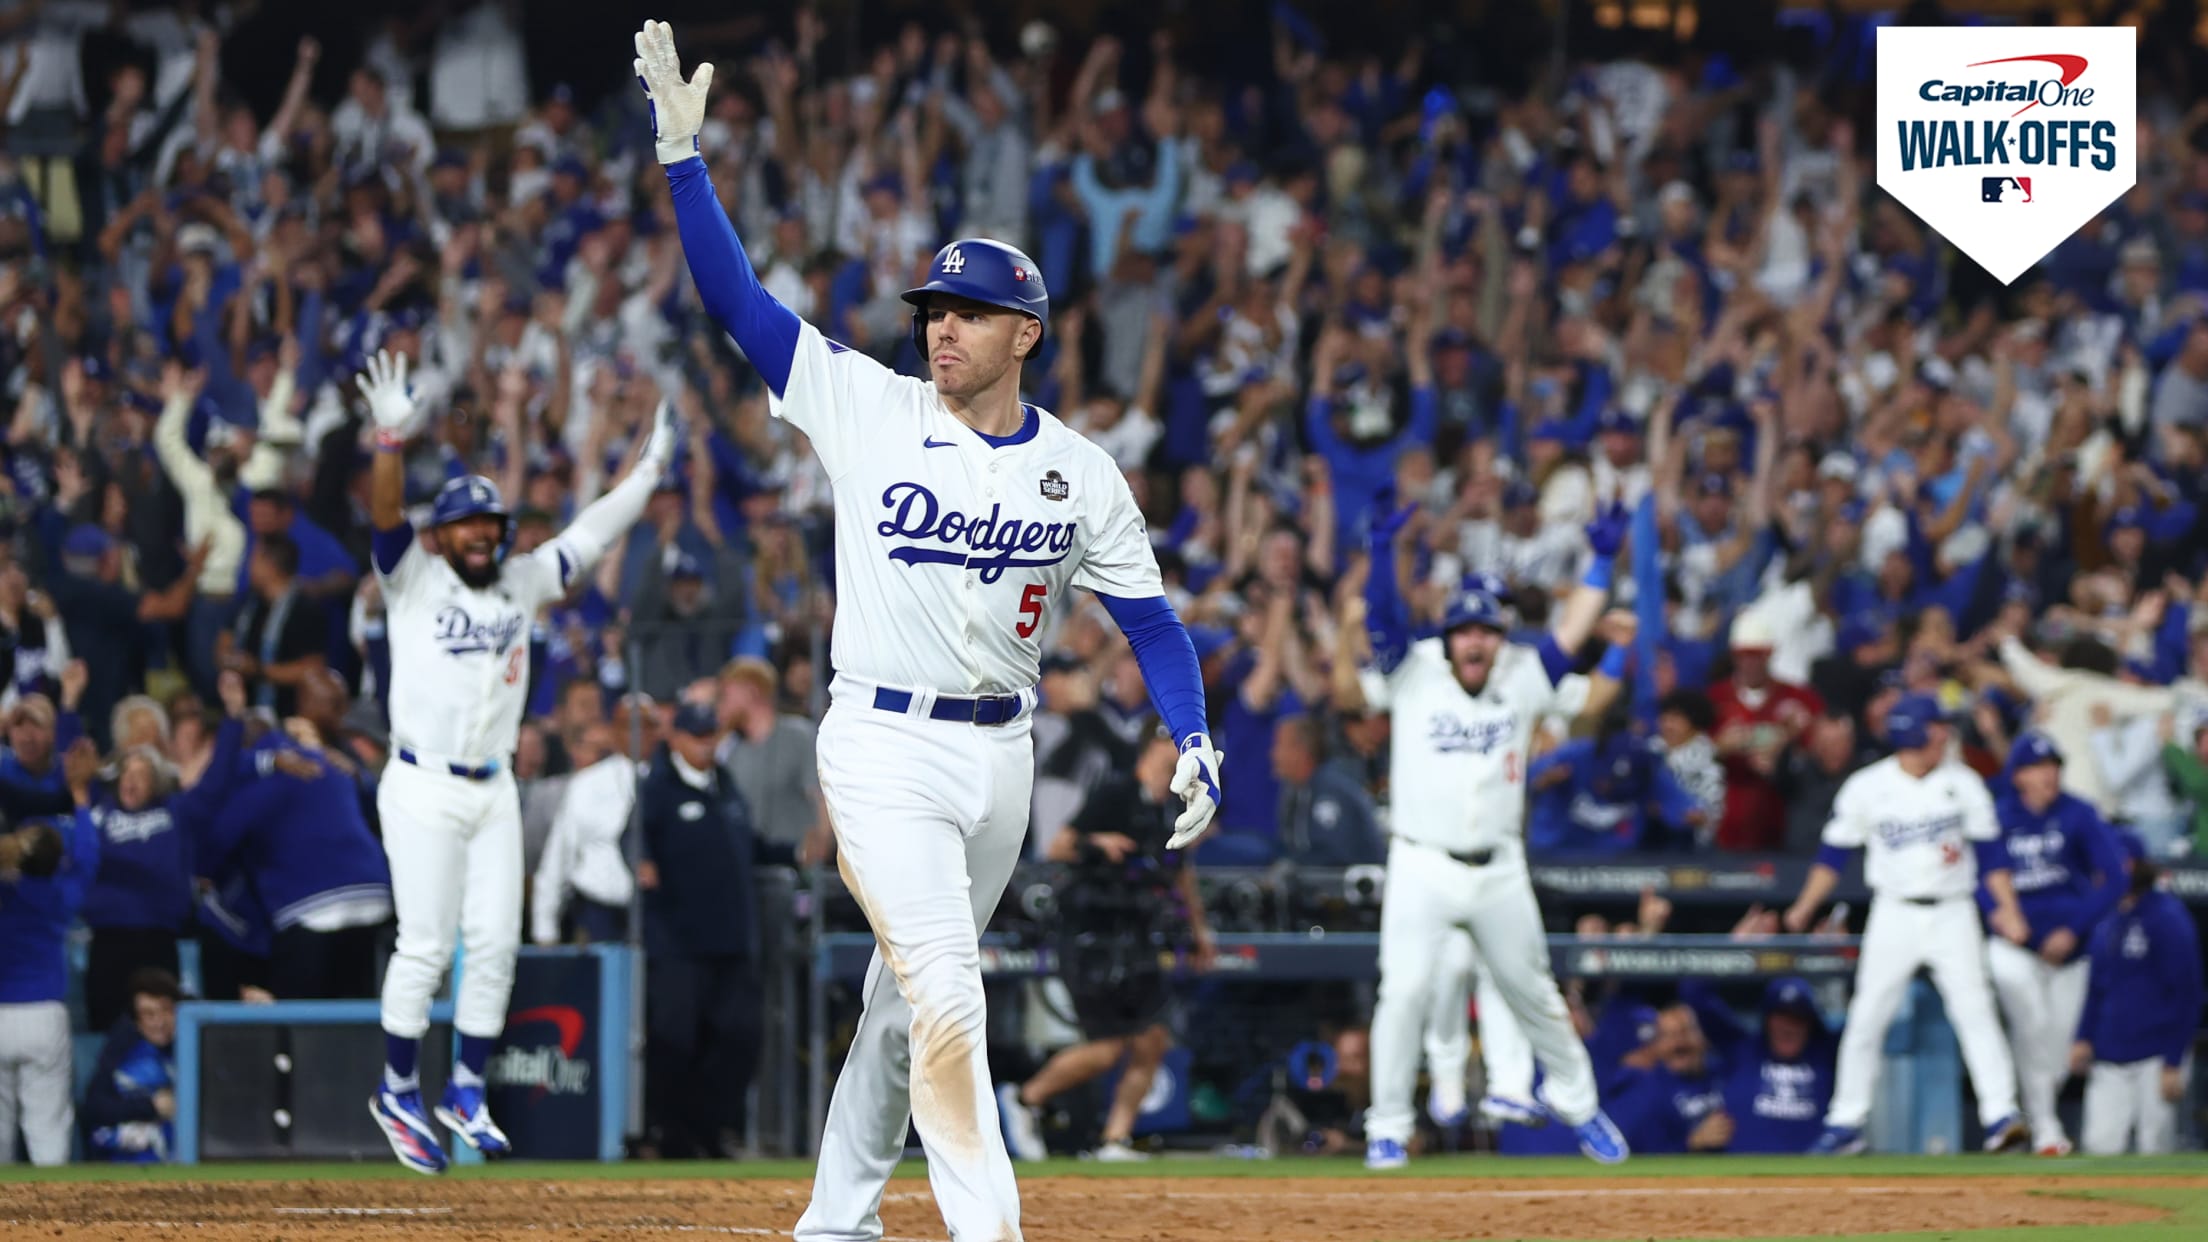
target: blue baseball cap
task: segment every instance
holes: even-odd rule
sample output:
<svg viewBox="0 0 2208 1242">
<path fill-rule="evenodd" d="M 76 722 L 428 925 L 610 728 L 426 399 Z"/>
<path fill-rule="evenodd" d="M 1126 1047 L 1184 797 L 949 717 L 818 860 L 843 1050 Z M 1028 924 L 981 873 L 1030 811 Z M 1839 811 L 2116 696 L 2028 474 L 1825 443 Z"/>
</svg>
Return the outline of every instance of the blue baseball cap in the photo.
<svg viewBox="0 0 2208 1242">
<path fill-rule="evenodd" d="M 1643 429 L 1641 422 L 1623 409 L 1614 407 L 1603 412 L 1598 421 L 1597 427 L 1599 434 L 1617 433 L 1640 435 Z"/>
<path fill-rule="evenodd" d="M 2011 771 L 2043 763 L 2052 763 L 2060 766 L 2064 760 L 2059 748 L 2048 734 L 2035 729 L 2026 731 L 2017 737 L 2008 756 L 2008 766 Z"/>
<path fill-rule="evenodd" d="M 1766 987 L 1763 1006 L 1766 1013 L 1792 1012 L 1815 1018 L 1820 1016 L 1810 984 L 1804 978 L 1789 976 L 1773 979 Z"/>
<path fill-rule="evenodd" d="M 2133 505 L 2118 508 L 2108 521 L 2108 533 L 2113 534 L 2121 530 L 2132 529 L 2144 530 L 2147 526 L 2146 513 L 2138 506 Z"/>
<path fill-rule="evenodd" d="M 561 158 L 553 166 L 554 175 L 569 175 L 581 180 L 588 180 L 590 173 L 588 164 L 579 157 L 570 155 Z"/>
<path fill-rule="evenodd" d="M 696 702 L 684 702 L 676 710 L 673 720 L 673 727 L 676 731 L 696 737 L 711 737 L 719 733 L 719 722 L 716 714 L 710 705 Z"/>
<path fill-rule="evenodd" d="M 698 559 L 690 553 L 677 551 L 668 572 L 669 580 L 684 579 L 702 579 L 704 576 L 702 567 Z"/>
<path fill-rule="evenodd" d="M 1570 440 L 1569 429 L 1563 421 L 1555 418 L 1544 418 L 1535 424 L 1529 438 L 1533 441 L 1552 441 L 1562 443 Z"/>
<path fill-rule="evenodd" d="M 1539 497 L 1539 492 L 1533 485 L 1523 480 L 1514 480 L 1506 486 L 1503 496 L 1503 503 L 1506 508 L 1522 507 L 1537 504 Z"/>
<path fill-rule="evenodd" d="M 1906 693 L 1887 711 L 1886 724 L 1890 743 L 1898 749 L 1911 749 L 1928 745 L 1930 741 L 1929 728 L 1943 720 L 1943 714 L 1936 700 L 1924 693 Z"/>
<path fill-rule="evenodd" d="M 84 523 L 73 528 L 64 539 L 63 556 L 73 558 L 96 558 L 102 556 L 114 546 L 114 539 L 102 528 L 92 523 Z"/>
<path fill-rule="evenodd" d="M 1731 482 L 1725 474 L 1713 471 L 1703 473 L 1696 482 L 1696 491 L 1698 495 L 1730 496 Z"/>
</svg>

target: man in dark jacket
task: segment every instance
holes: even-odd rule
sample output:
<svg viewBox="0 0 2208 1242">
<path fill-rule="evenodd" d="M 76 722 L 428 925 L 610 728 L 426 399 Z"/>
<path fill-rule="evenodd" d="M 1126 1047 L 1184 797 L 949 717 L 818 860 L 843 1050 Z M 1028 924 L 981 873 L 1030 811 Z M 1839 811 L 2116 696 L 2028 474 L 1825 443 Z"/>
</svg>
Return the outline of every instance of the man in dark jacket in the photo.
<svg viewBox="0 0 2208 1242">
<path fill-rule="evenodd" d="M 129 979 L 130 1007 L 112 1026 L 86 1090 L 80 1118 L 89 1155 L 117 1163 L 166 1163 L 174 1143 L 175 1082 L 173 1049 L 177 1005 L 182 996 L 176 977 L 163 969 L 145 968 Z"/>
<path fill-rule="evenodd" d="M 757 1063 L 760 1035 L 754 866 L 794 864 L 791 847 L 755 836 L 747 808 L 731 777 L 714 759 L 721 732 L 715 711 L 705 704 L 685 703 L 676 711 L 669 739 L 644 778 L 638 795 L 644 852 L 635 877 L 644 894 L 644 946 L 647 958 L 646 1126 L 663 1157 L 734 1156 L 742 1128 L 745 1096 Z"/>
<path fill-rule="evenodd" d="M 1299 714 L 1284 718 L 1276 725 L 1271 760 L 1280 788 L 1278 831 L 1284 855 L 1301 866 L 1340 867 L 1385 862 L 1386 844 L 1371 795 L 1343 767 L 1323 763 L 1324 734 L 1313 716 Z"/>
</svg>

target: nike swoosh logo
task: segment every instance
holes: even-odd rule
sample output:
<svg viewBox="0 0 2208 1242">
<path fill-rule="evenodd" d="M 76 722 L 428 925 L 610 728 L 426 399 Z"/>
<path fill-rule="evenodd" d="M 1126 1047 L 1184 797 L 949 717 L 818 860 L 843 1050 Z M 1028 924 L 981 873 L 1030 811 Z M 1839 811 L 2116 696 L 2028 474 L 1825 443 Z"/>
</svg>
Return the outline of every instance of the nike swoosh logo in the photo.
<svg viewBox="0 0 2208 1242">
<path fill-rule="evenodd" d="M 923 439 L 923 448 L 947 447 L 951 447 L 955 446 L 955 442 L 949 441 L 939 441 L 930 436 Z"/>
</svg>

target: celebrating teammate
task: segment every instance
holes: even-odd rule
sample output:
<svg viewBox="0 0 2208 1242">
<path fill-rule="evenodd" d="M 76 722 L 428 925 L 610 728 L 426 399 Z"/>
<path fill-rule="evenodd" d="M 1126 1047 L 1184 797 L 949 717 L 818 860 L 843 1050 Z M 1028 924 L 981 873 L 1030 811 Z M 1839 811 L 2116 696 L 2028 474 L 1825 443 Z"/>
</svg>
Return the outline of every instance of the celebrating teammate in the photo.
<svg viewBox="0 0 2208 1242">
<path fill-rule="evenodd" d="M 1860 1154 L 1886 1033 L 1897 1007 L 1920 967 L 1928 967 L 1956 1031 L 1986 1129 L 1985 1150 L 2009 1150 L 2027 1143 L 2030 1132 L 2017 1112 L 2014 1069 L 1994 1005 L 1974 892 L 1982 881 L 1993 904 L 1987 922 L 2003 940 L 2022 946 L 2031 933 L 2016 896 L 1991 797 L 1977 774 L 1948 758 L 1949 730 L 1931 696 L 1908 693 L 1887 710 L 1886 725 L 1895 753 L 1850 776 L 1839 789 L 1820 853 L 1800 895 L 1785 916 L 1785 927 L 1796 934 L 1807 932 L 1856 848 L 1866 849 L 1865 880 L 1875 895 L 1862 938 L 1856 982 L 1839 1051 L 1833 1099 L 1813 1154 Z"/>
<path fill-rule="evenodd" d="M 1381 983 L 1372 1030 L 1372 1105 L 1366 1121 L 1368 1168 L 1404 1167 L 1415 1119 L 1412 1096 L 1434 972 L 1452 928 L 1463 928 L 1546 1073 L 1541 1102 L 1572 1129 L 1584 1154 L 1608 1164 L 1627 1158 L 1626 1142 L 1599 1107 L 1594 1071 L 1551 974 L 1543 925 L 1525 861 L 1523 830 L 1527 752 L 1536 723 L 1558 698 L 1558 685 L 1604 611 L 1627 516 L 1613 504 L 1587 530 L 1594 555 L 1583 581 L 1562 605 L 1553 632 L 1531 647 L 1504 641 L 1510 616 L 1485 578 L 1467 582 L 1447 608 L 1440 636 L 1412 643 L 1397 577 L 1395 538 L 1416 507 L 1376 514 L 1366 589 L 1367 624 L 1377 668 L 1360 678 L 1361 705 L 1393 708 L 1390 778 L 1394 807 L 1380 934 Z M 1602 671 L 1614 681 L 1622 672 L 1623 648 L 1615 646 Z"/>
<path fill-rule="evenodd" d="M 375 568 L 380 576 L 391 651 L 390 720 L 393 758 L 377 793 L 398 926 L 396 949 L 386 971 L 380 1004 L 388 1061 L 369 1108 L 403 1166 L 428 1175 L 443 1171 L 447 1159 L 423 1106 L 417 1075 L 419 1043 L 457 935 L 466 952 L 455 1008 L 459 1055 L 435 1115 L 460 1141 L 490 1157 L 504 1156 L 511 1148 L 484 1106 L 484 1076 L 492 1045 L 503 1029 L 520 937 L 523 862 L 519 798 L 510 767 L 528 686 L 530 624 L 541 607 L 561 597 L 640 516 L 671 458 L 675 440 L 665 403 L 628 477 L 577 516 L 563 533 L 524 556 L 503 555 L 511 517 L 494 483 L 480 476 L 454 479 L 433 502 L 427 551 L 404 514 L 404 447 L 420 416 L 417 401 L 407 390 L 407 358 L 378 353 L 358 382 L 377 428 L 370 501 Z"/>
<path fill-rule="evenodd" d="M 2062 755 L 2050 737 L 2035 730 L 2020 735 L 2013 744 L 2007 765 L 2014 791 L 1997 802 L 1996 813 L 2011 866 L 2012 884 L 2032 934 L 2021 944 L 1996 937 L 1988 941 L 1988 963 L 1995 994 L 2008 1019 L 2008 1035 L 2034 1150 L 2043 1155 L 2066 1155 L 2074 1148 L 2055 1109 L 2059 1092 L 2069 1073 L 2070 1045 L 2084 1009 L 2088 988 L 2087 945 L 2100 922 L 2114 909 L 2127 884 L 2122 845 L 2091 803 L 2061 790 Z M 1981 883 L 1978 904 L 1993 907 L 1991 892 Z"/>
<path fill-rule="evenodd" d="M 652 21 L 636 36 L 636 72 L 650 99 L 659 159 L 668 173 L 680 237 L 703 303 L 766 380 L 772 413 L 805 432 L 833 484 L 836 534 L 832 701 L 817 738 L 821 787 L 839 847 L 839 867 L 877 936 L 862 1015 L 832 1099 L 811 1204 L 795 1230 L 798 1240 L 880 1238 L 879 1202 L 912 1121 L 920 1129 L 936 1200 L 955 1238 L 1018 1239 L 1018 1198 L 989 1075 L 978 937 L 1016 865 L 1027 828 L 1034 764 L 1030 729 L 1044 620 L 1073 586 L 1094 591 L 1126 635 L 1178 752 L 1171 790 L 1186 801 L 1167 848 L 1186 848 L 1204 832 L 1218 804 L 1218 759 L 1207 734 L 1200 671 L 1186 631 L 1167 603 L 1142 518 L 1124 478 L 1106 453 L 1019 397 L 1022 368 L 1044 341 L 1050 306 L 1042 274 L 1024 253 L 994 240 L 964 239 L 941 248 L 925 284 L 903 295 L 916 308 L 911 331 L 933 382 L 908 379 L 826 338 L 763 290 L 696 150 L 713 66 L 684 79 L 668 25 Z"/>
</svg>

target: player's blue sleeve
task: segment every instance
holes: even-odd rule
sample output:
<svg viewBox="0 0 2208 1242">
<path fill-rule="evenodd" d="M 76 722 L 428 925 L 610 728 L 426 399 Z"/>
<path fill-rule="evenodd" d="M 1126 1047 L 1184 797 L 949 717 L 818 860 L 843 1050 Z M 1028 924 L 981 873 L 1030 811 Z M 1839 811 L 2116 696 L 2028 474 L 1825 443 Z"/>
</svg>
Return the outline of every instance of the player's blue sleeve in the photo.
<svg viewBox="0 0 2208 1242">
<path fill-rule="evenodd" d="M 416 533 L 410 522 L 402 518 L 398 526 L 388 529 L 376 529 L 371 532 L 372 559 L 378 572 L 387 575 L 394 573 L 409 547 L 415 542 Z"/>
<path fill-rule="evenodd" d="M 2174 901 L 2160 902 L 2150 916 L 2154 925 L 2149 933 L 2162 965 L 2161 972 L 2170 1009 L 2184 1020 L 2169 1025 L 2173 1041 L 2162 1050 L 2165 1065 L 2180 1066 L 2189 1052 L 2193 1034 L 2197 1029 L 2207 983 L 2203 981 L 2198 929 L 2184 907 Z"/>
<path fill-rule="evenodd" d="M 2107 992 L 2107 980 L 2112 976 L 2117 948 L 2113 931 L 2116 921 L 2112 920 L 2097 929 L 2090 941 L 2088 954 L 2088 990 L 2073 1040 L 2096 1044 Z"/>
<path fill-rule="evenodd" d="M 709 315 L 735 342 L 777 397 L 785 394 L 801 323 L 797 315 L 770 295 L 762 286 L 713 187 L 703 158 L 694 157 L 666 166 L 680 238 L 698 291 Z"/>
<path fill-rule="evenodd" d="M 1201 666 L 1185 626 L 1163 596 L 1136 599 L 1097 594 L 1128 640 L 1155 707 L 1179 744 L 1198 734 L 1208 734 Z"/>
<path fill-rule="evenodd" d="M 1383 543 L 1372 548 L 1364 589 L 1367 606 L 1367 628 L 1375 664 L 1383 673 L 1392 672 L 1406 656 L 1410 642 L 1408 610 L 1402 598 L 1396 578 L 1396 558 L 1391 544 Z"/>
<path fill-rule="evenodd" d="M 1852 849 L 1826 843 L 1820 846 L 1815 859 L 1816 863 L 1827 867 L 1837 872 L 1845 873 L 1854 852 Z"/>
<path fill-rule="evenodd" d="M 2003 837 L 1992 840 L 1973 842 L 1973 849 L 1976 859 L 1979 875 L 1983 877 L 1997 871 L 2009 871 L 2013 865 Z"/>
<path fill-rule="evenodd" d="M 2081 807 L 2080 822 L 2071 837 L 2086 856 L 2084 869 L 2090 877 L 2089 886 L 2076 902 L 2068 925 L 2078 939 L 2083 942 L 2115 907 L 2129 884 L 2122 849 L 2112 828 L 2091 807 Z"/>
<path fill-rule="evenodd" d="M 1553 687 L 1572 671 L 1575 660 L 1573 655 L 1564 651 L 1551 633 L 1543 631 L 1532 644 L 1540 658 L 1543 669 Z"/>
</svg>

